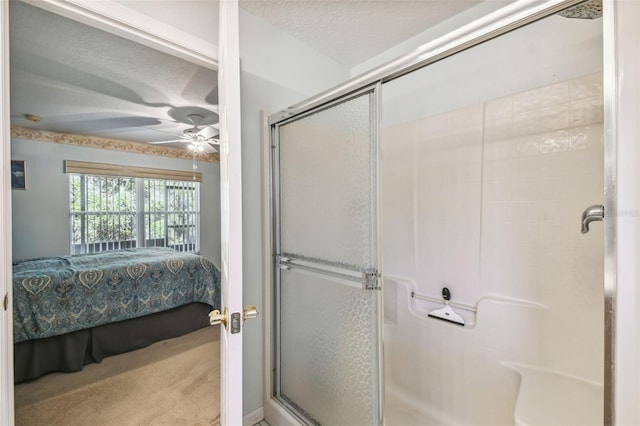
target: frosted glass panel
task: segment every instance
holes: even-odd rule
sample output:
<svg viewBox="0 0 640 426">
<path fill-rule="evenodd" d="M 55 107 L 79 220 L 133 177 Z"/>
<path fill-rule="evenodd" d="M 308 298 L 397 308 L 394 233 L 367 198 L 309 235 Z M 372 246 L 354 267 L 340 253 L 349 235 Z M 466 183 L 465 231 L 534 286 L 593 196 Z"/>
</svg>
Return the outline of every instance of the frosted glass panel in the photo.
<svg viewBox="0 0 640 426">
<path fill-rule="evenodd" d="M 373 194 L 375 148 L 372 143 L 371 126 L 371 94 L 365 94 L 351 100 L 284 125 L 280 127 L 280 183 L 281 252 L 316 259 L 350 265 L 364 269 L 373 266 L 373 258 L 375 239 L 371 236 L 375 225 L 372 213 L 374 202 Z"/>
<path fill-rule="evenodd" d="M 304 413 L 311 419 L 323 425 L 370 425 L 378 423 L 377 334 L 377 299 L 379 292 L 362 290 L 357 288 L 336 283 L 321 277 L 283 270 L 281 278 L 281 397 Z"/>
</svg>

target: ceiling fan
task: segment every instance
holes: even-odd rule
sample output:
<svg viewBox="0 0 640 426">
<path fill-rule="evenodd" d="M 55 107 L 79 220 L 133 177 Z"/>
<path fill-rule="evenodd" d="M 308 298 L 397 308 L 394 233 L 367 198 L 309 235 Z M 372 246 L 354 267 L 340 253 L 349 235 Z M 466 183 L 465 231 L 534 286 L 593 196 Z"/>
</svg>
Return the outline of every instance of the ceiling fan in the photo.
<svg viewBox="0 0 640 426">
<path fill-rule="evenodd" d="M 183 143 L 187 144 L 187 148 L 195 152 L 213 153 L 218 152 L 219 142 L 217 130 L 212 126 L 199 126 L 203 119 L 203 116 L 198 114 L 189 114 L 187 117 L 193 126 L 184 130 L 179 139 L 164 141 L 149 142 L 152 144 Z M 216 134 L 207 138 L 203 133 L 206 128 L 211 128 L 215 130 Z"/>
</svg>

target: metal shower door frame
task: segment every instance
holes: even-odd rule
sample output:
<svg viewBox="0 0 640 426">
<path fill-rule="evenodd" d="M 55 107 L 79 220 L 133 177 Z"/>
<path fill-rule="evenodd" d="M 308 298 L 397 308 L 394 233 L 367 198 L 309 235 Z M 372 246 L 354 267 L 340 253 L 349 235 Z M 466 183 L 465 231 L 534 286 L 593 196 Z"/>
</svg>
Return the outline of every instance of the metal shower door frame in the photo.
<svg viewBox="0 0 640 426">
<path fill-rule="evenodd" d="M 370 133 L 372 148 L 370 152 L 375 178 L 372 182 L 372 195 L 373 205 L 371 211 L 371 237 L 374 242 L 372 246 L 371 258 L 376 260 L 377 270 L 370 272 L 369 277 L 380 283 L 382 279 L 381 226 L 380 165 L 381 96 L 381 82 L 375 82 L 295 114 L 290 114 L 278 120 L 269 120 L 270 152 L 270 205 L 272 227 L 271 238 L 271 268 L 273 288 L 271 304 L 272 322 L 271 331 L 273 338 L 271 371 L 272 395 L 281 395 L 280 362 L 281 333 L 279 329 L 281 308 L 279 296 L 281 291 L 281 270 L 291 265 L 312 274 L 322 273 L 316 269 L 317 263 L 313 261 L 309 262 L 302 258 L 292 259 L 281 256 L 280 187 L 280 127 L 313 114 L 318 113 L 367 94 L 371 95 L 369 118 Z M 376 327 L 377 331 L 378 387 L 377 392 L 378 424 L 383 426 L 384 387 L 382 334 L 383 330 L 383 307 L 382 288 L 378 284 L 366 289 L 368 277 L 355 269 L 327 264 L 322 266 L 323 272 L 337 282 L 371 291 L 379 291 L 376 308 L 378 312 Z M 307 423 L 307 418 L 294 407 L 277 396 L 278 401 L 292 413 L 300 421 Z"/>
</svg>

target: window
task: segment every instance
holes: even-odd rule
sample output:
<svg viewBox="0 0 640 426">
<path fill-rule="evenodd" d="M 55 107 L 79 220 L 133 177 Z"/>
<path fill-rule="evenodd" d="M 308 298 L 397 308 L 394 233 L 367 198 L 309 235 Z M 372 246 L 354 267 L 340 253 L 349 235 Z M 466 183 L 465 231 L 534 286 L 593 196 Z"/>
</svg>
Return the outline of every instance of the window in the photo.
<svg viewBox="0 0 640 426">
<path fill-rule="evenodd" d="M 142 247 L 170 247 L 180 251 L 199 252 L 199 182 L 133 177 L 109 176 L 99 176 L 84 174 L 70 174 L 71 226 L 71 254 L 98 252 L 123 248 Z"/>
<path fill-rule="evenodd" d="M 180 251 L 199 252 L 199 184 L 195 182 L 144 179 L 144 231 L 146 246 L 168 246 Z"/>
</svg>

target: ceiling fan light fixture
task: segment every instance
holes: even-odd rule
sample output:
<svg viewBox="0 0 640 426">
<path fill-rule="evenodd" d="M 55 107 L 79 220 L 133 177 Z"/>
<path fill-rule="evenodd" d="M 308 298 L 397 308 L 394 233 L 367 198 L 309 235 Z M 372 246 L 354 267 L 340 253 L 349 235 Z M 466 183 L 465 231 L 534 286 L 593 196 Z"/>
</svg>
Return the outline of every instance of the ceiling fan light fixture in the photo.
<svg viewBox="0 0 640 426">
<path fill-rule="evenodd" d="M 194 153 L 194 157 L 198 154 L 214 153 L 218 151 L 219 140 L 215 138 L 220 133 L 215 130 L 204 133 L 203 132 L 208 129 L 212 126 L 207 125 L 203 127 L 200 127 L 201 122 L 206 118 L 202 115 L 198 114 L 190 114 L 186 117 L 193 127 L 184 129 L 178 139 L 165 141 L 152 141 L 151 144 L 178 143 L 183 143 L 183 147 Z"/>
<path fill-rule="evenodd" d="M 204 141 L 200 140 L 193 140 L 189 142 L 188 147 L 191 150 L 195 152 L 201 153 L 205 151 Z"/>
</svg>

